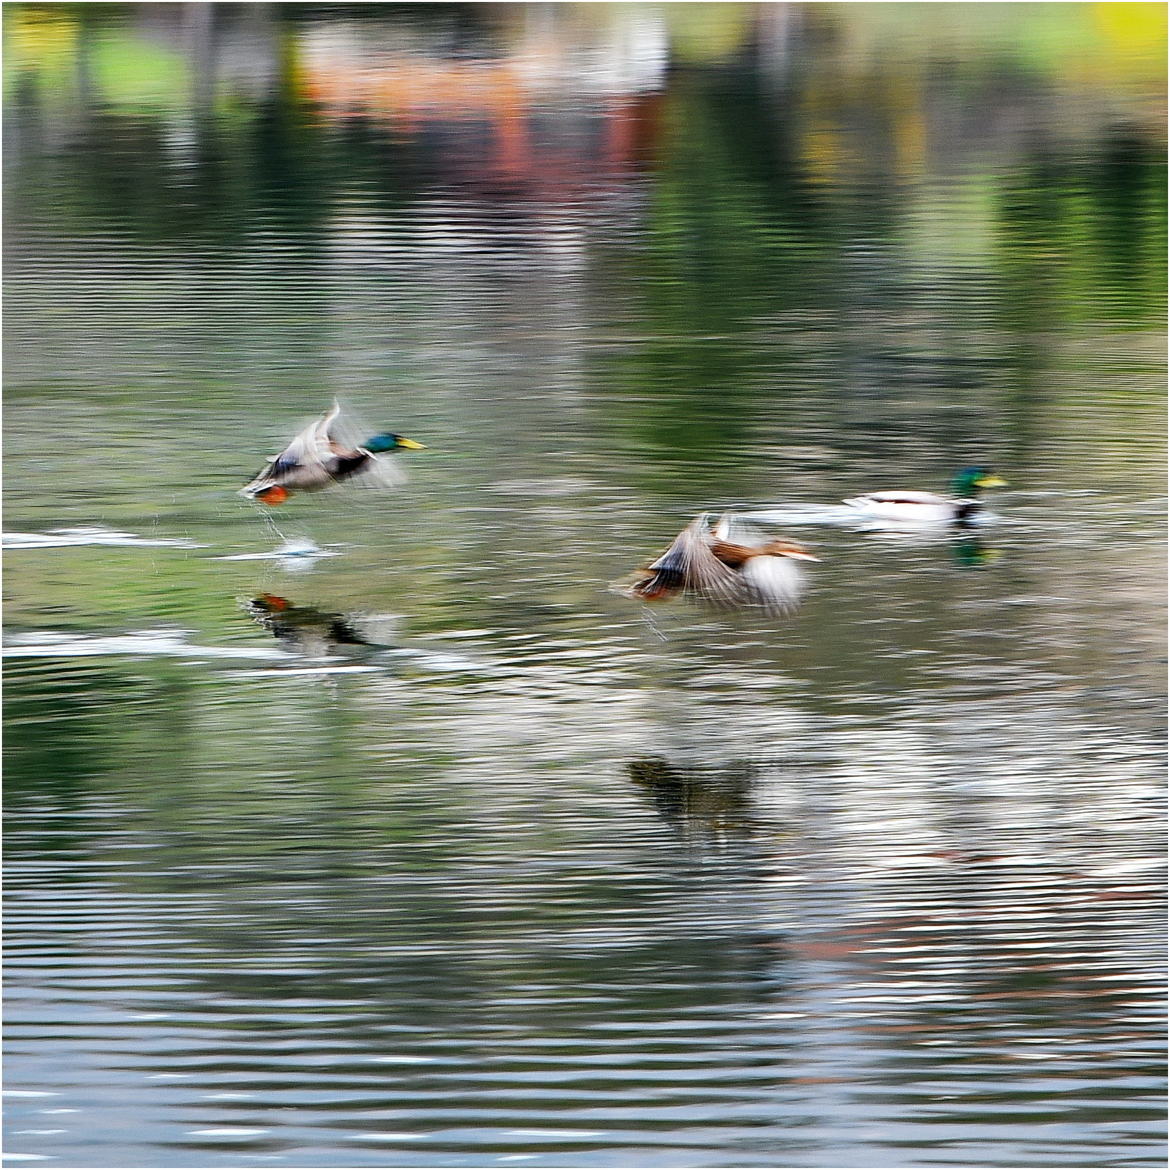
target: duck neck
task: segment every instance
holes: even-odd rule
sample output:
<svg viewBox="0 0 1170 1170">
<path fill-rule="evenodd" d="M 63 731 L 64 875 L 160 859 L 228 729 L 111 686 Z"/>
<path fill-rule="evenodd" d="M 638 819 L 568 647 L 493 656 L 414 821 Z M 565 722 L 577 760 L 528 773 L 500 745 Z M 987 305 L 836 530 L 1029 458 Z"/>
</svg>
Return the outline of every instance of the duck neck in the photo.
<svg viewBox="0 0 1170 1170">
<path fill-rule="evenodd" d="M 980 508 L 981 502 L 975 493 L 971 493 L 965 498 L 961 498 L 956 501 L 954 523 L 960 526 L 965 526 L 971 523 Z"/>
</svg>

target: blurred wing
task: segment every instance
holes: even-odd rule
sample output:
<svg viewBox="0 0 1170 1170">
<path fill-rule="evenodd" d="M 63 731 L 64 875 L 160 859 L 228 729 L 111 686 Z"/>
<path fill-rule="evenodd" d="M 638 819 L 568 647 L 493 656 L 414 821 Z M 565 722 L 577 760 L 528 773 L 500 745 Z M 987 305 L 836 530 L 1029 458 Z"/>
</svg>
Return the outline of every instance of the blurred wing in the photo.
<svg viewBox="0 0 1170 1170">
<path fill-rule="evenodd" d="M 792 613 L 798 608 L 805 588 L 805 575 L 798 562 L 782 556 L 761 555 L 753 557 L 744 564 L 741 573 L 749 601 L 760 606 L 773 613 Z"/>
<path fill-rule="evenodd" d="M 725 513 L 714 527 L 713 534 L 716 541 L 723 541 L 751 548 L 764 544 L 769 538 L 758 528 L 733 513 Z"/>
<path fill-rule="evenodd" d="M 331 429 L 340 412 L 340 406 L 335 402 L 330 410 L 295 436 L 289 444 L 273 463 L 274 469 L 279 470 L 282 463 L 291 466 L 323 465 L 331 453 Z"/>
<path fill-rule="evenodd" d="M 701 515 L 682 531 L 665 553 L 647 567 L 656 577 L 669 586 L 682 588 L 716 604 L 734 604 L 742 599 L 742 584 L 738 575 L 715 557 L 711 548 L 712 540 L 705 515 Z"/>
<path fill-rule="evenodd" d="M 334 410 L 326 428 L 328 437 L 327 446 L 331 455 L 360 453 L 367 456 L 367 460 L 356 473 L 345 475 L 344 482 L 347 487 L 366 488 L 382 488 L 402 485 L 408 478 L 405 469 L 396 452 L 374 453 L 367 450 L 363 444 L 367 436 L 374 433 L 374 429 L 352 415 L 348 410 L 339 416 L 339 409 L 335 401 Z"/>
<path fill-rule="evenodd" d="M 364 488 L 381 488 L 395 486 L 405 483 L 408 477 L 403 466 L 392 453 L 380 454 L 365 452 L 369 457 L 360 471 L 345 481 L 346 485 Z M 364 452 L 365 448 L 357 448 Z"/>
<path fill-rule="evenodd" d="M 332 408 L 320 421 L 323 434 L 328 446 L 333 450 L 342 449 L 351 451 L 360 448 L 365 437 L 373 432 L 364 425 L 364 421 L 354 417 L 348 406 L 343 413 L 336 398 Z"/>
<path fill-rule="evenodd" d="M 319 484 L 320 479 L 329 475 L 327 461 L 331 455 L 329 433 L 331 425 L 340 411 L 336 401 L 331 409 L 303 430 L 241 490 L 241 494 L 253 495 L 278 482 L 294 488 L 301 485 Z"/>
</svg>

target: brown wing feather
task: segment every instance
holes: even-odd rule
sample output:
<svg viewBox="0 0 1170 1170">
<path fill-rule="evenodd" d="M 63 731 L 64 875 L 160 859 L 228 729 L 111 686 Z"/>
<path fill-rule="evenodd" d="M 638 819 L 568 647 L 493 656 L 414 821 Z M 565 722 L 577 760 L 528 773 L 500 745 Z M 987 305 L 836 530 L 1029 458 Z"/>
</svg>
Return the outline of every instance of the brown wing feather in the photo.
<svg viewBox="0 0 1170 1170">
<path fill-rule="evenodd" d="M 680 533 L 666 551 L 646 567 L 647 578 L 634 586 L 634 593 L 648 601 L 674 595 L 680 590 L 695 594 L 715 604 L 733 604 L 738 601 L 742 585 L 736 573 L 721 561 L 712 550 L 712 539 L 706 516 L 698 517 Z"/>
</svg>

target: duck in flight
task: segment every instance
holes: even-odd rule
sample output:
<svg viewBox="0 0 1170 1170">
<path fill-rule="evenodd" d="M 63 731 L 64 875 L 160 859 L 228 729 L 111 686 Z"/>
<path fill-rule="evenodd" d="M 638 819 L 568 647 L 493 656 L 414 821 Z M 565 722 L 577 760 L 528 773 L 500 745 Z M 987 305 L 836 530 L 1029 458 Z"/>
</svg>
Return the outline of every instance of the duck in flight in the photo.
<svg viewBox="0 0 1170 1170">
<path fill-rule="evenodd" d="M 726 514 L 712 527 L 707 514 L 701 514 L 686 527 L 663 554 L 640 570 L 627 592 L 630 597 L 649 602 L 668 600 L 682 593 L 724 608 L 759 606 L 771 613 L 787 613 L 796 610 L 804 587 L 804 573 L 800 563 L 820 560 L 801 545 L 782 539 L 766 540 Z"/>
<path fill-rule="evenodd" d="M 283 451 L 272 457 L 260 473 L 241 489 L 241 494 L 271 506 L 278 506 L 296 492 L 319 491 L 332 485 L 360 478 L 385 484 L 399 482 L 404 476 L 384 456 L 400 449 L 421 450 L 424 445 L 394 433 L 381 433 L 353 446 L 340 442 L 335 429 L 341 406 L 335 402 L 330 410 L 296 436 Z"/>
</svg>

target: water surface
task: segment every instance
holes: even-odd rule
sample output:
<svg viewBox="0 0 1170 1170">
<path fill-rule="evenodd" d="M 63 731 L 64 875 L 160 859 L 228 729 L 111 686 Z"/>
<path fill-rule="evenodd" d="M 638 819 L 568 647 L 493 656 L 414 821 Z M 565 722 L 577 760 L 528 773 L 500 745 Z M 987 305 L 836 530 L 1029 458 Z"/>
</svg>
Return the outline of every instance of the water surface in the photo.
<svg viewBox="0 0 1170 1170">
<path fill-rule="evenodd" d="M 6 536 L 7 1154 L 68 1166 L 1148 1166 L 1164 1164 L 1164 889 L 1165 13 L 1155 5 L 6 6 Z M 817 553 L 804 606 L 789 619 L 636 605 L 611 589 L 701 510 L 755 511 Z M 266 513 L 234 491 L 335 395 L 358 417 L 425 442 L 400 490 L 307 495 Z M 867 533 L 843 521 L 839 500 L 872 487 L 940 488 L 969 462 L 991 462 L 1006 480 L 990 523 L 964 535 Z"/>
</svg>

